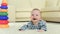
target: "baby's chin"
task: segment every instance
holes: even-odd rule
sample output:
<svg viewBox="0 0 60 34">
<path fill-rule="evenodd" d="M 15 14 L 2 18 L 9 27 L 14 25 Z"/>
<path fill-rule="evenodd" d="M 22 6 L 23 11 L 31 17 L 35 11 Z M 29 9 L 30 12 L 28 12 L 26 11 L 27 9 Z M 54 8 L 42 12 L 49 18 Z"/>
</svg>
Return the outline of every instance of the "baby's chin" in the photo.
<svg viewBox="0 0 60 34">
<path fill-rule="evenodd" d="M 38 20 L 32 20 L 32 22 L 38 22 Z"/>
</svg>

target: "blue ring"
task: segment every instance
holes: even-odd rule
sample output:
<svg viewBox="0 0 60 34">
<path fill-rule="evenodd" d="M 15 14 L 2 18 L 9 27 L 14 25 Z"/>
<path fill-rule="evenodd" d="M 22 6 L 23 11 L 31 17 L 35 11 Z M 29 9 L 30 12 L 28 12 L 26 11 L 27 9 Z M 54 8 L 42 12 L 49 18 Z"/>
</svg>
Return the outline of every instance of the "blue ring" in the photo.
<svg viewBox="0 0 60 34">
<path fill-rule="evenodd" d="M 8 17 L 6 16 L 0 16 L 0 20 L 8 20 Z"/>
<path fill-rule="evenodd" d="M 1 9 L 1 5 L 0 7 Z"/>
<path fill-rule="evenodd" d="M 1 6 L 1 9 L 8 9 L 8 7 L 6 6 Z"/>
</svg>

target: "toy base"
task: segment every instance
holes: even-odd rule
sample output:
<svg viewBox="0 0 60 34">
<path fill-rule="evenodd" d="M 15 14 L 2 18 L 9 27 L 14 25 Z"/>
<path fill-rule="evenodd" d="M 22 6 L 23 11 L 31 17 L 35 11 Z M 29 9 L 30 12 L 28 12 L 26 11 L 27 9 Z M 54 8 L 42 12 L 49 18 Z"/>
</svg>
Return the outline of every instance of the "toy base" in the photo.
<svg viewBox="0 0 60 34">
<path fill-rule="evenodd" d="M 10 26 L 7 24 L 0 24 L 0 28 L 8 28 Z"/>
</svg>

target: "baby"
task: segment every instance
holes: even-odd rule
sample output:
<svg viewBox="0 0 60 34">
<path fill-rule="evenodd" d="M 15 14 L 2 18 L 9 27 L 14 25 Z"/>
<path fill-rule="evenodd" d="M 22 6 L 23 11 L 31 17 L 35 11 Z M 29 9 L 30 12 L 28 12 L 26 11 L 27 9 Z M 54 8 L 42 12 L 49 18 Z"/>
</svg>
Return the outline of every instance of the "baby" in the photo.
<svg viewBox="0 0 60 34">
<path fill-rule="evenodd" d="M 46 23 L 43 19 L 42 21 L 41 14 L 41 13 L 39 9 L 35 8 L 36 9 L 33 9 L 31 13 L 31 18 L 30 16 L 31 20 L 28 24 L 23 26 L 19 29 L 20 31 L 28 29 L 31 30 L 36 29 L 40 31 L 47 31 L 46 24 Z"/>
</svg>

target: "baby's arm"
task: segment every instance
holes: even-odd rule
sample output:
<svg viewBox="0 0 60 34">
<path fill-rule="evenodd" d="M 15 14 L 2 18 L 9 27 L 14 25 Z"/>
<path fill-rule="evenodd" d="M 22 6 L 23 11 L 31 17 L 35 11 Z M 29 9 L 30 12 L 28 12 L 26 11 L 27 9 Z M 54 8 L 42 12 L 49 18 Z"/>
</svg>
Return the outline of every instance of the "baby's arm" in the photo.
<svg viewBox="0 0 60 34">
<path fill-rule="evenodd" d="M 44 21 L 42 21 L 41 30 L 47 31 L 47 29 L 46 22 Z"/>
<path fill-rule="evenodd" d="M 19 30 L 20 31 L 26 30 L 28 28 L 27 25 L 22 26 Z"/>
<path fill-rule="evenodd" d="M 31 26 L 31 22 L 30 22 L 26 25 L 22 26 L 19 30 L 20 31 L 22 31 L 27 29 L 29 29 L 27 28 Z"/>
<path fill-rule="evenodd" d="M 42 21 L 40 25 L 41 27 L 42 28 L 38 31 L 47 31 L 47 29 L 46 22 L 44 21 Z"/>
</svg>

